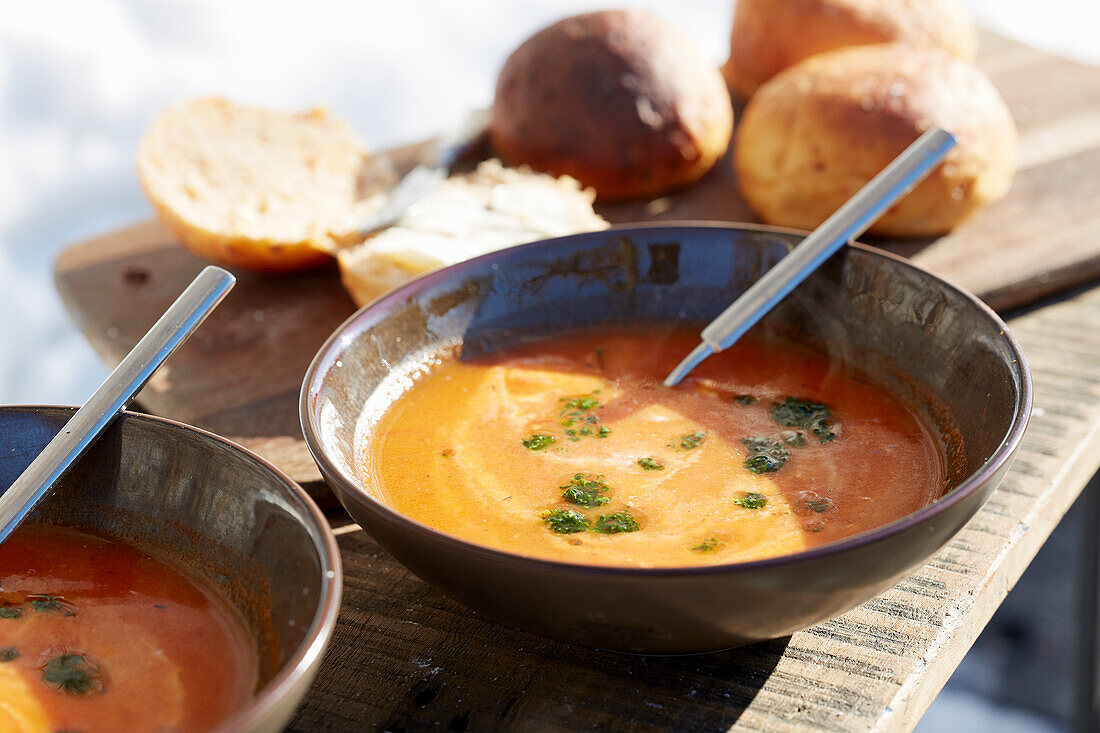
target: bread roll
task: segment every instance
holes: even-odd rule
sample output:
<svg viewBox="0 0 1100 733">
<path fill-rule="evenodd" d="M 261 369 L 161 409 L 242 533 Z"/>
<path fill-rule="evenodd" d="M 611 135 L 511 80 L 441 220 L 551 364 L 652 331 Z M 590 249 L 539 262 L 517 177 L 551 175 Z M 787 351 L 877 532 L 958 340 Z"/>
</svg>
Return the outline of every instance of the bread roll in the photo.
<svg viewBox="0 0 1100 733">
<path fill-rule="evenodd" d="M 941 52 L 894 43 L 843 49 L 815 56 L 791 67 L 763 85 L 744 110 L 737 137 L 734 162 L 740 189 L 751 207 L 768 223 L 810 229 L 818 225 L 933 124 L 954 133 L 959 142 L 938 168 L 872 226 L 871 233 L 893 236 L 928 236 L 947 232 L 984 204 L 1003 197 L 1010 187 L 1015 165 L 1016 130 L 1011 115 L 994 86 L 980 70 Z"/>
<path fill-rule="evenodd" d="M 331 118 L 322 110 L 288 114 L 238 105 L 223 99 L 197 99 L 173 105 L 153 122 L 139 146 L 137 164 L 141 184 L 163 222 L 197 255 L 225 264 L 265 272 L 291 271 L 329 262 L 336 245 L 355 238 L 356 223 L 385 197 L 380 192 L 389 181 L 386 173 L 373 166 L 345 123 Z"/>
<path fill-rule="evenodd" d="M 937 48 L 966 61 L 973 61 L 976 53 L 977 38 L 975 26 L 957 0 L 736 0 L 729 58 L 722 71 L 733 93 L 744 100 L 750 97 L 761 84 L 783 69 L 812 55 L 844 47 L 887 42 L 903 42 L 922 47 Z"/>
<path fill-rule="evenodd" d="M 489 131 L 494 148 L 509 164 L 528 164 L 534 169 L 572 177 L 595 189 L 602 200 L 655 196 L 692 183 L 708 171 L 727 149 L 734 119 L 729 97 L 719 71 L 707 62 L 688 38 L 655 17 L 641 11 L 617 10 L 580 15 L 563 20 L 529 37 L 508 59 L 499 75 Z"/>
</svg>

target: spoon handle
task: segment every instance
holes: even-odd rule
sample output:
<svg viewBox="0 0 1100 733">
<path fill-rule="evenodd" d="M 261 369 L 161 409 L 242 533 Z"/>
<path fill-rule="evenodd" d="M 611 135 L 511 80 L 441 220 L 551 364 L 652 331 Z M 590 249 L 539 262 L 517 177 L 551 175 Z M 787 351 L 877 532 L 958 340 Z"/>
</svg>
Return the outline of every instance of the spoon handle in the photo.
<svg viewBox="0 0 1100 733">
<path fill-rule="evenodd" d="M 701 332 L 702 343 L 665 379 L 665 385 L 674 386 L 706 357 L 729 347 L 742 336 L 796 287 L 842 247 L 860 235 L 895 203 L 939 164 L 956 143 L 955 138 L 943 129 L 932 127 L 922 135 L 739 297 Z"/>
<path fill-rule="evenodd" d="M 182 344 L 226 295 L 236 282 L 234 276 L 221 268 L 209 266 L 202 271 L 76 413 L 7 490 L 0 494 L 0 543 L 25 519 L 46 492 L 92 444 L 158 369 Z"/>
</svg>

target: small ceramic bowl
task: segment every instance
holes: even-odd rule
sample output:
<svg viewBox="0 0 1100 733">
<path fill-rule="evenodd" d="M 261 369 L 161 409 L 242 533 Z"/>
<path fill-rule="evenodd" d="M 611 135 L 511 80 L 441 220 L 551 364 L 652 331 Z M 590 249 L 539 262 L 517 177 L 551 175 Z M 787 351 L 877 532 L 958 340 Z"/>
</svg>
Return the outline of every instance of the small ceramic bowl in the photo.
<svg viewBox="0 0 1100 733">
<path fill-rule="evenodd" d="M 300 404 L 304 436 L 322 472 L 350 515 L 411 571 L 477 610 L 532 631 L 581 644 L 638 653 L 700 653 L 784 635 L 841 614 L 884 590 L 943 546 L 979 508 L 1003 476 L 1025 430 L 1031 407 L 1032 383 L 1022 352 L 1002 321 L 979 300 L 913 264 L 866 246 L 849 246 L 806 281 L 756 328 L 758 333 L 781 335 L 824 349 L 875 375 L 919 410 L 938 431 L 946 454 L 950 491 L 933 504 L 886 526 L 799 553 L 751 562 L 701 567 L 642 569 L 570 564 L 517 555 L 469 543 L 402 516 L 370 495 L 356 477 L 357 425 L 365 402 L 395 364 L 436 344 L 462 342 L 462 356 L 496 350 L 522 338 L 590 327 L 683 323 L 705 325 L 802 238 L 800 233 L 760 227 L 670 225 L 606 230 L 514 247 L 435 272 L 374 301 L 343 324 L 321 349 L 305 377 Z"/>
<path fill-rule="evenodd" d="M 252 699 L 214 731 L 280 731 L 286 726 L 316 673 L 336 622 L 343 580 L 337 544 L 326 520 L 303 490 L 281 472 L 257 456 L 214 435 L 173 421 L 126 412 L 117 420 L 34 511 L 27 521 L 63 524 L 93 530 L 150 547 L 199 576 L 239 611 L 257 642 L 260 660 L 260 684 Z M 0 407 L 0 486 L 7 487 L 73 415 L 73 407 Z"/>
</svg>

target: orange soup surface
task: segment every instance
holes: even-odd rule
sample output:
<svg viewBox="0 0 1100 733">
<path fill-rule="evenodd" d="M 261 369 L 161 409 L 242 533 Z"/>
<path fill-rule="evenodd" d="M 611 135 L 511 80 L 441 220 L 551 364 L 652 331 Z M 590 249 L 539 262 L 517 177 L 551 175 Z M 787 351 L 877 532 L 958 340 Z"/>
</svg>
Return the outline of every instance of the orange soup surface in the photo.
<svg viewBox="0 0 1100 733">
<path fill-rule="evenodd" d="M 747 339 L 706 361 L 677 388 L 664 388 L 661 380 L 699 340 L 696 331 L 639 331 L 584 334 L 539 341 L 487 357 L 462 361 L 442 352 L 392 376 L 368 402 L 360 425 L 359 470 L 362 481 L 379 500 L 410 518 L 466 540 L 515 553 L 577 563 L 644 567 L 701 565 L 754 560 L 798 551 L 888 524 L 930 503 L 944 491 L 944 467 L 939 442 L 910 408 L 864 374 L 799 345 Z"/>
<path fill-rule="evenodd" d="M 209 589 L 137 547 L 100 535 L 61 527 L 35 525 L 19 528 L 0 548 L 0 731 L 38 732 L 75 731 L 204 731 L 224 720 L 250 697 L 257 683 L 258 654 L 244 625 L 232 609 Z"/>
</svg>

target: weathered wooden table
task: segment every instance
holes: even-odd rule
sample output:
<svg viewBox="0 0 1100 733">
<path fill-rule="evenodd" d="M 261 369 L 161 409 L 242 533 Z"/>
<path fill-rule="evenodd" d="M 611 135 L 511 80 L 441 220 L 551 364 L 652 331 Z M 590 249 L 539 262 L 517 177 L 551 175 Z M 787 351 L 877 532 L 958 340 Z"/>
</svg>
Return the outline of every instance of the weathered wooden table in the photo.
<svg viewBox="0 0 1100 733">
<path fill-rule="evenodd" d="M 334 516 L 346 571 L 343 609 L 334 640 L 317 682 L 290 728 L 299 731 L 556 729 L 799 730 L 831 731 L 906 730 L 914 726 L 1067 509 L 1100 466 L 1100 289 L 1099 285 L 1011 318 L 1010 324 L 1028 356 L 1035 380 L 1035 408 L 1031 425 L 1010 474 L 977 516 L 937 555 L 888 592 L 844 616 L 781 640 L 699 657 L 632 657 L 557 643 L 507 627 L 468 610 L 412 576 L 353 524 Z"/>
</svg>

